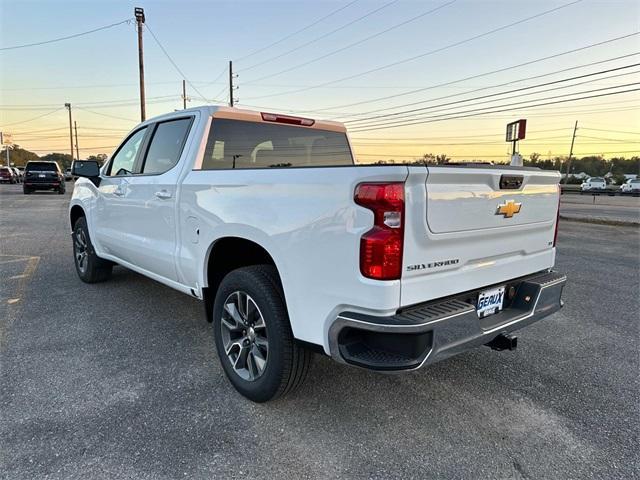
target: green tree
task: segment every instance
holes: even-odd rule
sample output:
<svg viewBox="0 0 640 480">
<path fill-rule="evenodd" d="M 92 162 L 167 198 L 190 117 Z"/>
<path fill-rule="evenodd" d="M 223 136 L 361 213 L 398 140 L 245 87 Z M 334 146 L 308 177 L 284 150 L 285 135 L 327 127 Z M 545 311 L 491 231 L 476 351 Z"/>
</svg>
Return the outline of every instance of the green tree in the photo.
<svg viewBox="0 0 640 480">
<path fill-rule="evenodd" d="M 91 155 L 86 158 L 86 160 L 95 161 L 97 161 L 99 165 L 103 165 L 109 157 L 105 154 L 98 154 L 96 155 Z"/>
<path fill-rule="evenodd" d="M 61 169 L 71 168 L 72 159 L 71 155 L 67 154 L 59 153 L 49 153 L 49 154 L 42 156 L 40 160 L 47 161 L 53 161 L 57 162 Z"/>
<path fill-rule="evenodd" d="M 428 154 L 423 154 L 422 158 L 416 163 L 436 164 L 440 165 L 448 163 L 450 159 L 446 154 L 441 154 L 435 155 L 431 153 L 426 153 Z"/>
<path fill-rule="evenodd" d="M 23 149 L 18 145 L 13 145 L 9 152 L 9 156 L 11 164 L 15 166 L 24 166 L 29 161 L 34 161 L 39 159 L 39 157 L 36 153 Z M 6 150 L 1 152 L 3 157 L 0 159 L 0 163 L 5 166 L 6 160 Z"/>
</svg>

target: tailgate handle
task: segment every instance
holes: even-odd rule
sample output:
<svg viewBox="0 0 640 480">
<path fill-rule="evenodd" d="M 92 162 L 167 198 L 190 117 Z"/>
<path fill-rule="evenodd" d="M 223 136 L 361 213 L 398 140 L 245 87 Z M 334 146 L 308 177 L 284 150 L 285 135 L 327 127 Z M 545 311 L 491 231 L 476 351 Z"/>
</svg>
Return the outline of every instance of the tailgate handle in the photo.
<svg viewBox="0 0 640 480">
<path fill-rule="evenodd" d="M 500 179 L 500 189 L 518 189 L 522 186 L 523 180 L 523 175 L 505 175 L 503 174 Z"/>
</svg>

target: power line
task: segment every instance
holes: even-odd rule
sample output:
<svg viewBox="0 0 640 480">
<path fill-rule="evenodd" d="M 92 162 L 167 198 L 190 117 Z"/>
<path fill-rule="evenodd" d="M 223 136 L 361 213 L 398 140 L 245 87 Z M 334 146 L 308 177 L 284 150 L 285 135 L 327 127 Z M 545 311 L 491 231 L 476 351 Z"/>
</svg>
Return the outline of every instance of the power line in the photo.
<svg viewBox="0 0 640 480">
<path fill-rule="evenodd" d="M 581 127 L 580 130 L 597 131 L 603 132 L 620 133 L 625 134 L 640 135 L 640 131 L 635 132 L 625 131 L 606 129 L 597 129 L 593 128 Z"/>
<path fill-rule="evenodd" d="M 53 128 L 49 129 L 37 130 L 22 132 L 17 132 L 13 131 L 12 133 L 15 135 L 20 135 L 38 133 L 49 132 L 63 130 L 67 130 L 68 127 L 60 127 L 58 128 Z"/>
<path fill-rule="evenodd" d="M 458 0 L 450 0 L 448 2 L 431 9 L 418 15 L 371 35 L 352 43 L 322 55 L 306 61 L 290 67 L 275 73 L 269 74 L 252 81 L 257 82 L 295 70 L 319 61 L 361 44 L 395 29 L 408 24 L 423 17 L 436 12 L 443 8 L 456 2 Z"/>
<path fill-rule="evenodd" d="M 111 146 L 107 146 L 87 147 L 83 147 L 83 150 L 91 150 L 110 149 L 118 147 L 120 145 L 113 145 Z M 57 149 L 62 149 L 65 147 L 61 147 L 55 146 L 56 147 L 51 147 L 47 149 L 28 149 L 29 151 L 38 152 L 53 152 Z"/>
<path fill-rule="evenodd" d="M 449 115 L 454 115 L 460 113 L 465 113 L 483 110 L 489 108 L 497 108 L 507 106 L 512 106 L 530 102 L 535 102 L 543 100 L 548 100 L 573 95 L 577 95 L 596 92 L 637 85 L 640 83 L 630 83 L 632 84 L 627 84 L 601 88 L 578 92 L 568 93 L 538 99 L 526 100 L 500 105 L 489 106 L 458 112 L 441 113 L 434 115 L 423 117 L 414 115 L 404 119 L 370 121 L 368 124 L 354 126 L 355 129 L 380 125 L 395 125 L 410 121 L 419 120 L 425 118 L 434 118 Z M 515 98 L 520 98 L 522 95 L 517 95 L 498 100 L 500 101 Z M 487 101 L 469 105 L 472 106 L 488 103 Z M 545 93 L 554 89 L 549 89 L 542 92 L 535 92 L 536 94 Z M 450 110 L 452 107 L 441 109 L 435 111 Z M 432 113 L 436 112 L 428 112 Z"/>
<path fill-rule="evenodd" d="M 425 116 L 415 116 L 402 120 L 387 120 L 374 121 L 364 125 L 357 125 L 353 128 L 358 129 L 372 127 L 381 125 L 390 126 L 403 125 L 408 122 L 425 119 L 429 119 L 451 115 L 456 115 L 460 113 L 467 113 L 481 111 L 487 109 L 507 107 L 518 105 L 531 102 L 536 102 L 564 97 L 572 95 L 582 95 L 582 94 L 599 92 L 616 88 L 620 88 L 639 85 L 640 83 L 625 84 L 583 91 L 580 92 L 566 93 L 538 99 L 520 101 L 506 104 L 487 106 L 474 109 L 445 113 L 439 113 L 435 115 Z M 526 105 L 520 108 L 526 109 L 528 106 Z M 511 98 L 519 98 L 519 96 L 508 97 Z M 446 108 L 443 110 L 448 110 L 451 108 Z"/>
<path fill-rule="evenodd" d="M 542 103 L 511 108 L 507 108 L 491 111 L 473 113 L 466 115 L 458 115 L 458 113 L 467 113 L 465 112 L 459 112 L 451 113 L 455 116 L 444 118 L 429 120 L 423 120 L 412 122 L 407 122 L 395 125 L 390 125 L 378 124 L 380 125 L 365 128 L 352 130 L 352 131 L 357 132 L 377 130 L 385 128 L 393 128 L 428 123 L 482 115 L 494 113 L 532 108 L 540 106 L 558 104 L 589 99 L 634 92 L 640 90 L 637 88 L 623 91 L 612 92 L 575 98 Z M 497 108 L 502 106 L 498 106 L 496 107 L 484 107 L 487 108 Z M 442 117 L 445 115 L 437 115 L 434 117 Z M 478 111 L 483 109 L 474 109 Z M 638 84 L 630 84 L 634 86 Z M 515 102 L 519 104 L 523 102 Z"/>
<path fill-rule="evenodd" d="M 138 98 L 131 98 L 127 99 L 109 100 L 94 102 L 73 104 L 75 105 L 91 108 L 99 108 L 105 106 L 127 106 L 131 104 L 131 102 L 137 102 Z M 50 108 L 58 104 L 8 104 L 4 105 L 0 105 L 0 109 L 13 110 L 24 110 L 44 108 Z M 174 94 L 168 95 L 152 97 L 148 97 L 149 100 L 172 99 L 178 98 L 178 96 Z"/>
<path fill-rule="evenodd" d="M 377 67 L 369 70 L 330 81 L 322 83 L 318 85 L 296 90 L 258 97 L 250 97 L 250 99 L 263 98 L 270 96 L 278 96 L 306 91 L 312 89 L 341 82 L 369 74 L 405 63 L 452 48 L 462 45 L 523 23 L 555 12 L 581 2 L 584 0 L 575 0 L 559 6 L 525 18 L 467 38 L 427 52 Z"/>
<path fill-rule="evenodd" d="M 392 117 L 402 118 L 411 115 L 415 113 L 434 109 L 435 108 L 460 104 L 478 100 L 496 97 L 538 88 L 595 76 L 635 67 L 640 66 L 640 62 L 623 66 L 567 78 L 525 87 L 469 98 L 435 105 L 379 115 L 347 121 L 345 123 L 350 124 L 369 121 L 381 118 L 388 119 Z M 559 87 L 551 88 L 536 92 L 532 92 L 518 95 L 518 97 L 529 95 L 534 95 L 564 88 L 569 88 L 573 87 L 594 81 L 593 79 L 587 81 L 569 85 L 563 85 Z M 639 73 L 638 71 L 634 71 L 608 77 L 604 79 L 614 78 L 623 75 L 627 75 Z M 405 105 L 407 106 L 438 100 L 437 98 Z M 451 95 L 439 98 L 446 98 L 458 95 Z M 513 98 L 516 96 L 506 97 L 507 98 Z"/>
<path fill-rule="evenodd" d="M 504 133 L 491 133 L 489 134 L 467 135 L 427 137 L 352 137 L 351 140 L 368 140 L 391 141 L 400 141 L 404 140 L 415 141 L 445 139 L 475 138 L 492 137 L 494 136 L 504 138 Z M 530 134 L 557 132 L 563 130 L 572 130 L 573 128 L 566 127 L 568 128 L 560 128 L 540 130 L 530 131 L 529 129 L 526 133 Z M 490 130 L 495 132 L 495 129 Z"/>
<path fill-rule="evenodd" d="M 235 59 L 236 62 L 238 62 L 262 52 L 289 39 L 290 38 L 309 29 L 343 10 L 360 0 L 353 0 L 347 4 L 333 11 L 308 25 L 294 32 L 289 34 L 282 38 L 241 57 Z"/>
<path fill-rule="evenodd" d="M 4 51 L 24 48 L 48 44 L 61 41 L 70 39 L 75 38 L 107 29 L 126 23 L 131 23 L 132 19 L 126 19 L 126 20 L 96 28 L 91 30 L 67 36 L 44 41 L 26 44 L 0 48 L 0 51 Z"/>
<path fill-rule="evenodd" d="M 151 35 L 164 54 L 176 70 L 189 85 L 192 88 L 203 98 L 206 98 L 192 83 L 186 76 L 171 57 L 155 35 L 147 22 L 144 23 L 144 24 Z"/>
<path fill-rule="evenodd" d="M 555 75 L 566 72 L 611 62 L 639 55 L 640 52 L 632 53 L 611 58 L 570 67 L 542 74 L 535 75 L 488 86 L 481 87 L 466 91 L 447 95 L 427 100 L 423 100 L 389 107 L 379 108 L 375 110 L 364 112 L 364 114 L 371 114 L 371 113 L 391 110 L 427 103 L 432 101 L 468 95 L 468 94 L 492 89 L 513 84 Z M 423 91 L 437 87 L 434 86 L 421 89 Z"/>
<path fill-rule="evenodd" d="M 25 120 L 17 122 L 6 124 L 1 127 L 0 128 L 3 128 L 9 126 L 21 124 L 30 122 L 39 119 L 57 112 L 63 109 L 65 107 L 61 107 L 56 109 L 55 109 L 48 112 L 44 114 Z"/>
<path fill-rule="evenodd" d="M 580 135 L 576 135 L 577 138 L 583 138 L 601 140 L 610 142 L 629 143 L 640 143 L 637 139 L 633 140 L 625 139 L 614 139 L 603 137 L 599 137 Z"/>
<path fill-rule="evenodd" d="M 91 114 L 122 120 L 124 120 L 128 122 L 138 123 L 138 120 L 107 114 L 87 109 L 83 107 L 75 107 L 76 109 L 89 113 L 93 113 Z"/>
<path fill-rule="evenodd" d="M 207 86 L 216 84 L 216 83 L 227 71 L 227 66 L 225 66 L 215 78 L 213 81 L 204 83 L 202 86 Z M 225 83 L 225 87 L 226 85 L 226 81 Z"/>
<path fill-rule="evenodd" d="M 386 8 L 398 2 L 400 0 L 393 0 L 390 2 L 386 3 L 379 7 L 378 7 L 355 19 L 350 21 L 331 31 L 313 39 L 303 44 L 286 51 L 285 52 L 269 58 L 260 62 L 238 70 L 238 72 L 241 72 L 252 69 L 280 58 L 306 47 L 330 36 Z M 267 77 L 262 77 L 252 81 L 255 82 L 259 81 Z"/>
<path fill-rule="evenodd" d="M 428 90 L 452 85 L 502 72 L 508 71 L 570 54 L 593 48 L 624 39 L 640 34 L 640 32 L 633 33 L 599 42 L 574 49 L 569 50 L 544 57 L 491 71 L 466 77 L 443 83 L 415 89 L 397 94 L 380 97 L 373 99 L 328 107 L 317 110 L 320 111 L 325 111 L 337 108 L 342 108 L 356 106 L 369 103 L 373 103 L 399 97 L 423 92 Z M 609 61 L 604 59 L 603 61 L 584 64 L 585 67 Z M 249 97 L 249 99 L 264 98 L 272 95 L 257 97 Z M 561 70 L 553 73 L 559 73 L 566 70 Z M 575 68 L 580 68 L 580 66 L 576 66 Z M 307 88 L 316 88 L 312 86 Z"/>
</svg>

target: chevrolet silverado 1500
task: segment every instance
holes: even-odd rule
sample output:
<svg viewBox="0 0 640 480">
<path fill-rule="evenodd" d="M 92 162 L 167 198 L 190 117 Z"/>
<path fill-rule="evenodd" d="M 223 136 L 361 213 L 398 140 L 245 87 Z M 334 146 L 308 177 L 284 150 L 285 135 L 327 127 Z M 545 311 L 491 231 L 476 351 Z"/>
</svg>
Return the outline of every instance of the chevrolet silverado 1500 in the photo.
<svg viewBox="0 0 640 480">
<path fill-rule="evenodd" d="M 78 177 L 69 209 L 76 270 L 83 282 L 105 281 L 116 263 L 204 301 L 207 318 L 213 325 L 217 353 L 226 375 L 238 391 L 254 401 L 266 401 L 289 392 L 304 380 L 313 350 L 322 352 L 343 363 L 381 371 L 409 371 L 484 344 L 499 349 L 514 349 L 516 340 L 510 333 L 561 309 L 565 275 L 553 272 L 559 196 L 559 173 L 531 168 L 472 165 L 355 165 L 345 127 L 340 123 L 223 107 L 206 106 L 175 112 L 142 122 L 125 139 L 105 165 L 76 160 L 72 174 Z"/>
</svg>

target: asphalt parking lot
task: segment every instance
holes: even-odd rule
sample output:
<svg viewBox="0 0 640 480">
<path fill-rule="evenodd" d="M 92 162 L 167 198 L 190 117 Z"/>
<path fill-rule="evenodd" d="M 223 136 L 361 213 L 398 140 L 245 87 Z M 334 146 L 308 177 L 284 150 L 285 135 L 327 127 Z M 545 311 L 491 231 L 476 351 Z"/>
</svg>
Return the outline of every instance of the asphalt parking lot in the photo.
<svg viewBox="0 0 640 480">
<path fill-rule="evenodd" d="M 1 185 L 0 190 L 0 479 L 104 479 L 247 478 L 550 478 L 638 478 L 640 410 L 639 395 L 640 229 L 563 222 L 559 234 L 558 270 L 568 273 L 564 310 L 520 332 L 518 351 L 499 354 L 484 347 L 408 375 L 381 375 L 344 366 L 317 356 L 306 384 L 294 395 L 266 405 L 251 404 L 232 389 L 218 364 L 211 331 L 199 302 L 118 266 L 108 284 L 85 285 L 75 275 L 67 224 L 67 208 L 71 187 L 65 196 L 43 192 L 24 197 L 19 186 Z"/>
</svg>

